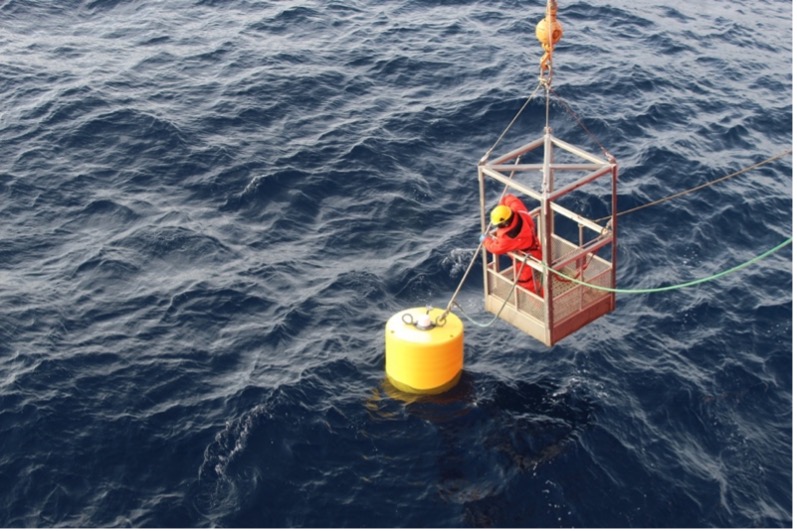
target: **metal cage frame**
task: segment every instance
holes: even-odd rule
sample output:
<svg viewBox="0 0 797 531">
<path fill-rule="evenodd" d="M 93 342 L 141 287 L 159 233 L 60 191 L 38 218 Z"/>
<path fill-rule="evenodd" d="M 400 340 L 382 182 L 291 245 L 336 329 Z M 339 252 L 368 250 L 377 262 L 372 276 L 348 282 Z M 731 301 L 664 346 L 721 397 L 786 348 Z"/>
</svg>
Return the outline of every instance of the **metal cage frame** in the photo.
<svg viewBox="0 0 797 531">
<path fill-rule="evenodd" d="M 608 152 L 605 160 L 553 136 L 550 128 L 546 126 L 543 136 L 518 148 L 489 160 L 487 155 L 478 164 L 482 233 L 487 230 L 486 184 L 492 180 L 505 184 L 505 191 L 510 189 L 539 203 L 530 213 L 535 220 L 542 249 L 542 260 L 523 253 L 507 253 L 512 263 L 502 268 L 500 257 L 482 250 L 485 304 L 485 309 L 550 347 L 562 339 L 615 308 L 616 255 L 617 251 L 617 196 L 618 164 Z M 611 181 L 611 213 L 607 226 L 602 226 L 562 206 L 559 201 L 587 185 L 608 177 Z M 543 292 L 540 296 L 515 284 L 515 261 L 525 261 L 542 280 Z M 558 218 L 578 227 L 577 241 L 556 232 Z M 527 181 L 527 176 L 540 173 L 542 177 L 541 192 L 534 190 Z M 522 158 L 538 157 L 542 147 L 542 160 L 535 163 L 520 163 Z M 562 277 L 580 278 L 581 283 L 567 280 Z M 558 189 L 555 180 L 563 181 Z M 563 162 L 554 162 L 560 156 Z"/>
</svg>

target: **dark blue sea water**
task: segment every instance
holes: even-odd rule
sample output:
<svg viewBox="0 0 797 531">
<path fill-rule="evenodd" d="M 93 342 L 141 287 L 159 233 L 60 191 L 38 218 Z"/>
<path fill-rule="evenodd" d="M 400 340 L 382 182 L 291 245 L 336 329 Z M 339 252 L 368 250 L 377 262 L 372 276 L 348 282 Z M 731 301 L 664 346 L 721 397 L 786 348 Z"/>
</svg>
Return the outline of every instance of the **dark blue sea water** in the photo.
<svg viewBox="0 0 797 531">
<path fill-rule="evenodd" d="M 792 247 L 709 284 L 662 293 L 618 296 L 617 309 L 549 349 L 502 321 L 486 329 L 465 322 L 465 374 L 457 388 L 435 399 L 401 400 L 384 383 L 384 324 L 391 315 L 410 307 L 448 304 L 479 241 L 479 207 L 476 165 L 536 87 L 541 49 L 533 34 L 545 1 L 498 0 L 92 1 L 2 0 L 0 12 L 0 523 L 4 527 L 308 527 L 790 527 L 792 523 Z M 565 36 L 557 48 L 551 123 L 555 135 L 599 154 L 604 145 L 620 164 L 619 209 L 628 209 L 727 175 L 792 147 L 792 3 L 784 0 L 559 1 Z M 619 218 L 619 288 L 659 287 L 705 277 L 745 262 L 786 240 L 792 233 L 792 158 L 790 154 L 722 183 Z M 499 152 L 540 136 L 544 122 L 544 100 L 536 99 L 501 144 Z M 485 323 L 480 273 L 469 275 L 454 311 Z"/>
</svg>

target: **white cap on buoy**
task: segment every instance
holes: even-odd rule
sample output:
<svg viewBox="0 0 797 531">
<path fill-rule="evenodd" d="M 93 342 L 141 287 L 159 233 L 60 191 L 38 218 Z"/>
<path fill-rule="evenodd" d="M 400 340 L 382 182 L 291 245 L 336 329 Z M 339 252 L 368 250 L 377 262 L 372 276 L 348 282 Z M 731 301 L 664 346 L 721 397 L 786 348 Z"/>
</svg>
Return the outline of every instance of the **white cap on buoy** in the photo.
<svg viewBox="0 0 797 531">
<path fill-rule="evenodd" d="M 418 317 L 416 323 L 415 321 L 415 326 L 420 329 L 425 330 L 432 328 L 432 322 L 430 316 L 427 314 L 423 314 Z"/>
</svg>

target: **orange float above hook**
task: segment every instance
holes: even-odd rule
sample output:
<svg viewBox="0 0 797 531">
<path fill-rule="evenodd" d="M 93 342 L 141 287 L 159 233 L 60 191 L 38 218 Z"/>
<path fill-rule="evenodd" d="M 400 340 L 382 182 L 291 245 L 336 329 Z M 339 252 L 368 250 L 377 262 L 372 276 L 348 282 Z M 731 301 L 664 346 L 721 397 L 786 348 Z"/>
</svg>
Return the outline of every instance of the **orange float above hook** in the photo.
<svg viewBox="0 0 797 531">
<path fill-rule="evenodd" d="M 554 46 L 558 43 L 563 34 L 563 29 L 561 23 L 556 19 L 557 7 L 556 0 L 548 0 L 545 18 L 540 21 L 536 27 L 536 35 L 545 52 L 541 58 L 540 65 L 542 71 L 552 68 L 552 63 Z"/>
</svg>

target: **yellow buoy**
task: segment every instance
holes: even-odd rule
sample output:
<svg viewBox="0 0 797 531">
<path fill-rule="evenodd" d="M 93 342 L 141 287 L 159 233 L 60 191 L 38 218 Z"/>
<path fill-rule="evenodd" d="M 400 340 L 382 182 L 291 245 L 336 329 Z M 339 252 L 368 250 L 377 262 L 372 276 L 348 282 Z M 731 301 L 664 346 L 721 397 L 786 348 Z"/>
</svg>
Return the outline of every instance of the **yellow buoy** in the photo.
<svg viewBox="0 0 797 531">
<path fill-rule="evenodd" d="M 456 315 L 434 308 L 414 308 L 394 314 L 386 323 L 386 375 L 391 384 L 401 391 L 417 394 L 436 394 L 444 392 L 455 386 L 459 379 L 463 367 L 464 351 L 463 324 Z"/>
</svg>

